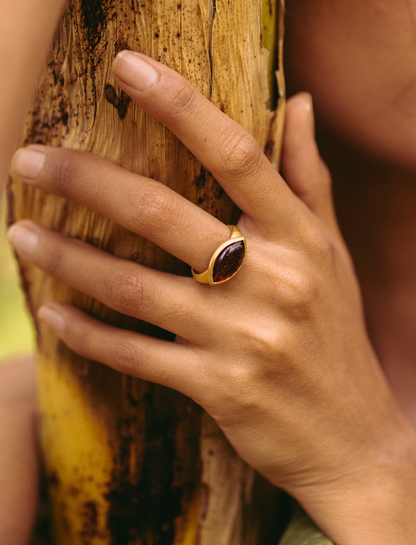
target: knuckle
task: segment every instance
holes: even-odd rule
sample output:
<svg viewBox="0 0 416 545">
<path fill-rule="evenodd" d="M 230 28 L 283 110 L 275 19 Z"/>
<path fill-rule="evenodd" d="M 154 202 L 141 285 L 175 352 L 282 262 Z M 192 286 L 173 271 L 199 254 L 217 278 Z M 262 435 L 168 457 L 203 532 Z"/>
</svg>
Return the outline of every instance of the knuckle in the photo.
<svg viewBox="0 0 416 545">
<path fill-rule="evenodd" d="M 297 320 L 307 320 L 311 315 L 316 297 L 318 288 L 311 275 L 309 275 L 302 271 L 296 269 L 287 272 L 286 277 L 281 279 L 281 304 L 286 314 Z"/>
<path fill-rule="evenodd" d="M 50 180 L 59 195 L 66 196 L 71 194 L 72 181 L 76 178 L 78 169 L 77 161 L 71 156 L 69 158 L 65 152 L 59 158 L 59 160 L 54 163 L 50 174 L 51 178 Z"/>
<path fill-rule="evenodd" d="M 196 99 L 196 91 L 190 84 L 184 83 L 179 86 L 174 88 L 170 101 L 169 108 L 169 112 L 172 117 L 177 117 L 194 110 Z"/>
<path fill-rule="evenodd" d="M 257 143 L 253 137 L 242 128 L 237 133 L 233 129 L 233 134 L 225 141 L 223 148 L 223 167 L 227 174 L 234 177 L 238 177 L 250 174 L 253 170 L 258 168 L 259 164 L 260 150 Z"/>
<path fill-rule="evenodd" d="M 119 271 L 114 274 L 109 282 L 108 290 L 110 306 L 121 313 L 132 316 L 136 316 L 151 305 L 154 298 L 149 285 L 144 276 L 137 271 L 129 270 Z"/>
<path fill-rule="evenodd" d="M 247 411 L 252 406 L 256 404 L 256 397 L 253 390 L 254 385 L 257 384 L 256 379 L 257 377 L 252 365 L 245 364 L 241 362 L 234 362 L 234 364 L 228 366 L 222 370 L 223 385 L 223 391 L 220 398 L 224 399 L 226 405 L 236 407 L 240 411 Z M 231 413 L 227 415 L 232 416 Z"/>
<path fill-rule="evenodd" d="M 63 248 L 61 244 L 53 244 L 53 251 L 50 251 L 47 255 L 47 261 L 44 267 L 42 263 L 42 268 L 44 268 L 47 273 L 54 278 L 60 279 L 60 274 L 62 270 L 63 266 L 63 261 L 65 254 Z"/>
<path fill-rule="evenodd" d="M 327 264 L 332 264 L 336 253 L 336 249 L 334 240 L 331 234 L 328 230 L 322 228 L 320 224 L 314 229 L 311 228 L 305 236 L 304 244 L 308 256 L 323 270 Z"/>
<path fill-rule="evenodd" d="M 125 339 L 122 345 L 118 345 L 115 356 L 114 360 L 116 369 L 124 374 L 133 375 L 134 371 L 137 367 L 137 363 L 141 358 L 141 353 L 137 342 L 132 339 Z"/>
<path fill-rule="evenodd" d="M 169 230 L 172 224 L 176 224 L 181 215 L 175 201 L 172 197 L 166 190 L 166 188 L 154 186 L 149 188 L 134 199 L 134 203 L 132 208 L 134 212 L 135 223 L 139 223 L 146 231 L 151 230 L 152 233 L 162 234 Z"/>
</svg>

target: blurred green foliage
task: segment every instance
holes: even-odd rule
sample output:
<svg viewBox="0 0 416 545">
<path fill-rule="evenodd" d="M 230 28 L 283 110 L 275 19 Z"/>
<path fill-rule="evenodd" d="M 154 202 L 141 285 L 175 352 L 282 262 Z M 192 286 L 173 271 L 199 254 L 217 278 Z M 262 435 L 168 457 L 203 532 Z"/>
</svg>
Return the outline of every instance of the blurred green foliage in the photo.
<svg viewBox="0 0 416 545">
<path fill-rule="evenodd" d="M 6 234 L 6 205 L 4 197 L 0 205 L 0 362 L 11 358 L 14 356 L 26 354 L 34 351 L 34 331 L 25 304 L 23 293 L 20 287 L 16 261 L 15 261 L 12 250 L 7 241 Z"/>
</svg>

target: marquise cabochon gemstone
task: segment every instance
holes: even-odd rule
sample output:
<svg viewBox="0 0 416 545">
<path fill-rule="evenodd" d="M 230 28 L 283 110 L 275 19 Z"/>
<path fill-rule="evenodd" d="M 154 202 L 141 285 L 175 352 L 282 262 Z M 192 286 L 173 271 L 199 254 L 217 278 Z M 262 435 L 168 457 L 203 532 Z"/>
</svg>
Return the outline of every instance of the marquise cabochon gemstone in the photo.
<svg viewBox="0 0 416 545">
<path fill-rule="evenodd" d="M 229 245 L 223 250 L 220 253 L 217 257 L 213 269 L 213 279 L 214 283 L 222 282 L 235 274 L 242 264 L 245 254 L 245 245 L 244 241 L 238 241 Z"/>
</svg>

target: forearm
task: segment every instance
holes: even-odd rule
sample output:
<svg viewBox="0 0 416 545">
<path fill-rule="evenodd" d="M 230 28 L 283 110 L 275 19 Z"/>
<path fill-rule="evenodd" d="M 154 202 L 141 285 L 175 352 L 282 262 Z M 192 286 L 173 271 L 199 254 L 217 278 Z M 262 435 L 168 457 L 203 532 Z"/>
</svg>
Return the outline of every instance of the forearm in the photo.
<svg viewBox="0 0 416 545">
<path fill-rule="evenodd" d="M 1 195 L 10 161 L 17 142 L 19 131 L 29 104 L 39 72 L 50 45 L 65 0 L 0 0 L 1 15 L 0 20 L 0 72 L 2 76 L 0 90 L 0 195 Z"/>
<path fill-rule="evenodd" d="M 28 360 L 0 367 L 0 519 L 0 543 L 7 545 L 27 545 L 33 526 L 37 504 L 37 486 L 38 472 L 36 456 L 34 429 L 34 368 L 33 361 Z"/>
</svg>

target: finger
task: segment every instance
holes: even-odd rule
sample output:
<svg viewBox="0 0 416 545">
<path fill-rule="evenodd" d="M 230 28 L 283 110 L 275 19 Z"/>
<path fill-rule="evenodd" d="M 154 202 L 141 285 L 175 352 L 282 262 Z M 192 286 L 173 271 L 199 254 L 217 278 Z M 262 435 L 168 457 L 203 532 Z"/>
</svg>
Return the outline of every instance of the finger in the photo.
<svg viewBox="0 0 416 545">
<path fill-rule="evenodd" d="M 231 198 L 241 210 L 264 225 L 275 225 L 276 215 L 290 217 L 294 204 L 293 197 L 280 176 L 271 165 L 252 136 L 239 125 L 224 114 L 182 77 L 174 71 L 146 56 L 129 51 L 123 51 L 117 57 L 113 66 L 114 73 L 118 83 L 139 105 L 171 130 L 216 178 Z"/>
<path fill-rule="evenodd" d="M 315 139 L 315 130 L 311 96 L 307 93 L 300 93 L 289 99 L 287 104 L 282 159 L 282 172 L 287 183 L 293 191 L 306 205 L 317 216 L 334 232 L 339 233 L 333 205 L 331 176 L 328 169 L 320 156 Z"/>
<path fill-rule="evenodd" d="M 103 323 L 90 317 L 81 311 L 69 305 L 53 303 L 40 308 L 38 314 L 40 319 L 49 325 L 58 336 L 76 353 L 88 359 L 103 363 L 120 372 L 172 388 L 194 398 L 201 388 L 201 381 L 203 362 L 203 351 L 197 349 L 188 345 L 172 343 L 133 332 L 116 328 Z"/>
<path fill-rule="evenodd" d="M 210 315 L 201 311 L 205 306 L 200 287 L 194 280 L 153 270 L 129 261 L 121 259 L 77 240 L 67 238 L 57 233 L 48 230 L 32 222 L 25 220 L 13 225 L 8 232 L 9 240 L 19 254 L 29 260 L 48 274 L 60 281 L 99 300 L 109 307 L 121 313 L 146 321 L 192 341 L 203 339 L 205 329 L 198 316 Z"/>
<path fill-rule="evenodd" d="M 334 237 L 345 249 L 345 243 L 337 221 L 333 200 L 331 175 L 326 165 L 320 156 L 315 137 L 315 127 L 311 96 L 307 93 L 301 93 L 289 99 L 287 105 L 286 122 L 283 142 L 282 165 L 282 170 L 288 184 L 294 192 L 305 204 L 326 226 Z"/>
<path fill-rule="evenodd" d="M 79 203 L 111 219 L 124 227 L 145 237 L 199 271 L 205 270 L 214 251 L 229 237 L 230 231 L 223 223 L 162 184 L 145 177 L 133 174 L 112 163 L 92 154 L 79 151 L 35 145 L 18 151 L 15 155 L 12 166 L 15 172 L 27 182 L 37 186 L 43 190 Z"/>
</svg>

